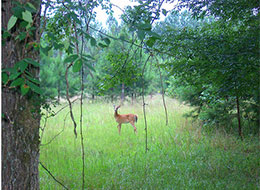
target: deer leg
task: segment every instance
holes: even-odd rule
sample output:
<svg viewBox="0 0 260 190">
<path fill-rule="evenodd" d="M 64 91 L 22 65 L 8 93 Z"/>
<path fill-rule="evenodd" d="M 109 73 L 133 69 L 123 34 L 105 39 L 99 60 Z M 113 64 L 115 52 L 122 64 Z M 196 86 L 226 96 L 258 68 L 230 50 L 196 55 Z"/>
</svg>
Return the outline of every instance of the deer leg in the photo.
<svg viewBox="0 0 260 190">
<path fill-rule="evenodd" d="M 118 129 L 119 134 L 120 136 L 121 129 L 121 125 L 120 123 L 117 127 Z"/>
<path fill-rule="evenodd" d="M 135 127 L 134 122 L 130 122 L 130 124 L 134 127 L 134 131 L 137 135 L 137 128 Z"/>
</svg>

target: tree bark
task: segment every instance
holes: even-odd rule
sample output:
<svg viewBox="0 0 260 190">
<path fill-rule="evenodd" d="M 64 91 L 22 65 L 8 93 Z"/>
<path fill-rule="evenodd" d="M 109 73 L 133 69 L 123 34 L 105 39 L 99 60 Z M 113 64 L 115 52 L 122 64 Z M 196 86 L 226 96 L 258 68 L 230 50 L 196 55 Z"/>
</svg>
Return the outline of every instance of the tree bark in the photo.
<svg viewBox="0 0 260 190">
<path fill-rule="evenodd" d="M 40 116 L 40 106 L 35 103 L 38 101 L 39 96 L 31 92 L 29 95 L 23 96 L 21 95 L 19 90 L 13 89 L 3 86 L 2 87 L 2 189 L 5 190 L 19 190 L 17 189 L 35 190 L 39 189 L 38 165 L 39 161 L 39 146 L 40 142 L 39 138 Z M 39 60 L 39 51 L 32 49 L 24 48 L 25 42 L 18 43 L 14 40 L 15 36 L 5 40 L 5 44 L 2 48 L 2 68 L 9 68 L 13 67 L 15 63 L 25 57 L 34 59 L 35 60 Z M 11 9 L 15 6 L 12 1 L 2 1 L 2 28 L 7 29 L 7 23 L 12 14 Z M 39 32 L 40 18 L 38 13 L 33 26 L 37 28 L 34 32 L 35 36 L 27 38 L 27 43 L 34 42 L 39 42 Z M 38 68 L 31 66 L 30 65 L 29 72 L 36 77 L 39 72 Z M 21 32 L 16 24 L 11 30 L 12 35 Z M 40 1 L 30 1 L 36 8 L 40 8 Z"/>
<path fill-rule="evenodd" d="M 58 104 L 60 102 L 61 94 L 61 90 L 60 85 L 61 87 L 60 83 L 60 79 L 58 82 L 58 90 L 57 88 L 58 96 Z"/>
<path fill-rule="evenodd" d="M 124 90 L 125 92 L 125 87 L 124 83 L 122 83 L 121 94 L 121 104 L 122 106 L 125 98 L 125 95 Z"/>
<path fill-rule="evenodd" d="M 237 112 L 238 127 L 238 133 L 241 139 L 243 139 L 242 132 L 241 122 L 240 115 L 240 108 L 238 95 L 236 98 Z"/>
</svg>

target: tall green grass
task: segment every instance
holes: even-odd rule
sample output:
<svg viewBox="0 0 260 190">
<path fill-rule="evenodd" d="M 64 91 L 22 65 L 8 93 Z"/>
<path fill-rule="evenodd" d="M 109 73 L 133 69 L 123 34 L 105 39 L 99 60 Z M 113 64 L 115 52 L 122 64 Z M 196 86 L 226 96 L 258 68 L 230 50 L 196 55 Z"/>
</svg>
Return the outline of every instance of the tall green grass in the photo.
<svg viewBox="0 0 260 190">
<path fill-rule="evenodd" d="M 134 134 L 133 127 L 129 124 L 123 125 L 119 136 L 113 114 L 113 106 L 109 103 L 90 103 L 84 102 L 83 109 L 83 130 L 85 150 L 85 173 L 86 189 L 215 189 L 260 189 L 259 179 L 260 169 L 259 170 L 260 148 L 257 137 L 242 140 L 218 130 L 214 135 L 205 135 L 199 125 L 181 116 L 190 109 L 171 99 L 167 99 L 169 122 L 168 126 L 165 125 L 165 118 L 163 106 L 160 98 L 156 97 L 152 99 L 147 98 L 148 145 L 149 151 L 145 154 L 145 138 L 144 123 L 141 102 L 134 105 L 126 104 L 119 109 L 120 113 L 134 113 L 138 115 L 137 129 L 139 134 Z M 64 121 L 69 109 L 65 109 L 53 118 L 48 119 L 45 131 L 44 131 L 42 144 L 48 143 L 57 133 L 64 131 L 49 144 L 40 147 L 40 160 L 52 173 L 57 179 L 70 189 L 81 189 L 81 178 L 82 166 L 80 138 L 75 139 L 73 132 L 73 125 L 69 117 Z M 40 187 L 45 190 L 62 189 L 40 165 Z M 79 104 L 75 104 L 73 108 L 79 131 Z"/>
</svg>

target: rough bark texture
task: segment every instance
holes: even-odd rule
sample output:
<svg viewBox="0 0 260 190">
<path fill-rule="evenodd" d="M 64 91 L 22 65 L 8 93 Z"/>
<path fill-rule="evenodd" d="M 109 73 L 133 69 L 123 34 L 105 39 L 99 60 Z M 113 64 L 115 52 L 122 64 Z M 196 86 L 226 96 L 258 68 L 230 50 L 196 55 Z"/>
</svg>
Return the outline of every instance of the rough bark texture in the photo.
<svg viewBox="0 0 260 190">
<path fill-rule="evenodd" d="M 38 96 L 32 93 L 28 96 L 25 97 L 21 96 L 19 91 L 15 89 L 12 89 L 2 86 L 2 114 L 5 114 L 2 118 L 2 189 L 5 190 L 35 190 L 39 189 L 38 165 L 39 155 L 39 131 L 40 121 L 39 106 L 34 105 Z M 35 60 L 39 60 L 39 52 L 34 50 L 33 48 L 24 49 L 24 42 L 20 43 L 15 42 L 14 38 L 9 38 L 2 47 L 2 68 L 8 68 L 13 67 L 16 62 L 24 57 L 29 57 Z M 14 6 L 13 1 L 2 1 L 2 28 L 6 29 L 8 21 L 12 14 L 11 9 Z M 36 30 L 33 38 L 29 37 L 27 43 L 32 42 L 39 41 L 38 30 Z M 29 70 L 35 77 L 38 73 L 38 69 L 30 66 Z M 13 35 L 20 32 L 16 24 L 11 31 Z M 38 16 L 35 22 L 35 27 L 39 28 L 40 17 Z M 37 1 L 31 1 L 37 8 L 41 4 Z"/>
</svg>

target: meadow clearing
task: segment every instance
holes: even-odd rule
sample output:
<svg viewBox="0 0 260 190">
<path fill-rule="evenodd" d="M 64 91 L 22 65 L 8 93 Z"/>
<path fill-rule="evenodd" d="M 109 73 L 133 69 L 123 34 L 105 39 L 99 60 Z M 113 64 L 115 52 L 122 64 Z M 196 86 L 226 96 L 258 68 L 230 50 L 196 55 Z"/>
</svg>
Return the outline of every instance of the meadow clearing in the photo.
<svg viewBox="0 0 260 190">
<path fill-rule="evenodd" d="M 231 134 L 227 134 L 221 129 L 207 134 L 200 126 L 198 122 L 193 122 L 182 115 L 191 109 L 170 98 L 166 99 L 170 124 L 165 125 L 165 115 L 161 98 L 157 96 L 151 99 L 147 97 L 146 102 L 146 108 L 148 128 L 148 152 L 145 151 L 145 132 L 141 101 L 133 105 L 126 103 L 118 110 L 120 114 L 133 113 L 138 114 L 138 121 L 136 125 L 138 134 L 134 134 L 133 127 L 129 124 L 122 125 L 121 135 L 118 134 L 117 125 L 113 116 L 114 112 L 112 103 L 90 103 L 85 101 L 83 105 L 83 130 L 85 157 L 85 189 L 210 189 L 243 189 L 252 190 L 260 188 L 260 171 L 259 164 L 260 152 L 259 139 L 255 137 L 248 137 L 243 141 Z M 75 118 L 78 124 L 78 136 L 76 140 L 73 131 L 73 125 L 69 116 L 64 120 L 68 112 L 68 108 L 64 109 L 56 116 L 47 120 L 40 150 L 40 162 L 61 182 L 69 189 L 81 189 L 82 179 L 82 160 L 79 121 L 80 110 L 79 103 L 75 103 L 73 107 Z M 64 189 L 39 165 L 40 175 L 40 188 L 46 190 L 54 190 Z M 53 108 L 58 111 L 63 105 Z M 58 133 L 59 135 L 53 139 Z"/>
</svg>

